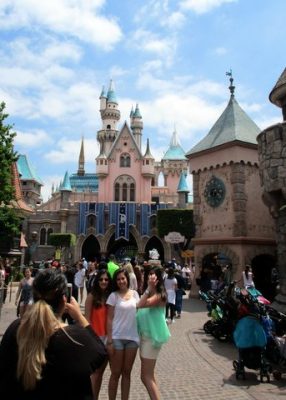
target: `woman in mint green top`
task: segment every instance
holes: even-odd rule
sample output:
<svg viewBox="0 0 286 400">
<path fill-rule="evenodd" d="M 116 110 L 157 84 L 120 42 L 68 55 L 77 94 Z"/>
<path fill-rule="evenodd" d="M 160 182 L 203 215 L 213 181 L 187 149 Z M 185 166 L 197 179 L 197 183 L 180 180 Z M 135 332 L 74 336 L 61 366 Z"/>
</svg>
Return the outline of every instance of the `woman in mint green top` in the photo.
<svg viewBox="0 0 286 400">
<path fill-rule="evenodd" d="M 165 308 L 167 299 L 167 295 L 164 284 L 161 267 L 152 267 L 148 273 L 148 286 L 137 304 L 138 311 L 136 316 L 137 322 L 138 332 L 140 336 L 140 347 L 141 369 L 141 379 L 147 390 L 151 400 L 160 400 L 160 395 L 155 376 L 155 370 L 156 360 L 163 343 L 167 342 L 170 337 L 170 333 L 165 318 Z"/>
</svg>

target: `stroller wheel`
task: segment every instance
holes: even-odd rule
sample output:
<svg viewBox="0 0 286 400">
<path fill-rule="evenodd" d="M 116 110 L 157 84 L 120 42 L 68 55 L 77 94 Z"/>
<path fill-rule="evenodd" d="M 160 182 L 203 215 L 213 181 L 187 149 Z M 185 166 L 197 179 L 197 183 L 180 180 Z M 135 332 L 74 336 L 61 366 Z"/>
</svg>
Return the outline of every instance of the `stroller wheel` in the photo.
<svg viewBox="0 0 286 400">
<path fill-rule="evenodd" d="M 233 366 L 234 370 L 237 370 L 238 367 L 238 363 L 235 359 L 233 362 Z"/>
<path fill-rule="evenodd" d="M 270 376 L 267 372 L 266 374 L 260 373 L 260 382 L 264 382 L 264 377 L 266 377 L 268 384 L 270 381 Z"/>
<path fill-rule="evenodd" d="M 275 380 L 281 380 L 282 376 L 281 372 L 277 370 L 274 370 L 273 372 L 273 376 Z"/>
<path fill-rule="evenodd" d="M 213 324 L 212 320 L 208 320 L 203 326 L 203 328 L 205 332 L 205 333 L 210 334 L 212 333 L 213 325 Z"/>
</svg>

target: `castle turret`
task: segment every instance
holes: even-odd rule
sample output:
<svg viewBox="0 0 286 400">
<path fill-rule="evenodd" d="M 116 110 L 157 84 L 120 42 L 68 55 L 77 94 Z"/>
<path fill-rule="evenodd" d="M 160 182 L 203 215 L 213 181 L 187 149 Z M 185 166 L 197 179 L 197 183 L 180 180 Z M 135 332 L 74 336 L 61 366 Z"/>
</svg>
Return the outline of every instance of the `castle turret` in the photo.
<svg viewBox="0 0 286 400">
<path fill-rule="evenodd" d="M 139 108 L 138 104 L 136 104 L 136 107 L 134 112 L 133 110 L 133 106 L 130 115 L 131 129 L 134 136 L 136 142 L 140 150 L 141 150 L 141 143 L 143 126 L 142 117 Z"/>
<path fill-rule="evenodd" d="M 66 171 L 63 182 L 62 182 L 60 186 L 61 200 L 61 204 L 60 208 L 63 209 L 68 209 L 69 207 L 69 201 L 72 190 L 69 177 L 68 171 Z M 63 230 L 62 228 L 61 232 L 65 232 L 64 228 Z"/>
<path fill-rule="evenodd" d="M 100 110 L 102 122 L 102 128 L 98 131 L 97 135 L 97 139 L 102 147 L 105 154 L 108 154 L 109 151 L 118 134 L 117 124 L 120 119 L 120 112 L 118 109 L 118 104 L 112 80 L 111 79 L 109 88 L 106 97 L 103 89 L 100 96 Z"/>
<path fill-rule="evenodd" d="M 80 153 L 79 157 L 78 168 L 78 172 L 77 172 L 79 176 L 83 176 L 85 175 L 85 171 L 84 167 L 85 163 L 84 150 L 84 142 L 82 137 Z"/>
<path fill-rule="evenodd" d="M 189 190 L 186 178 L 186 174 L 185 172 L 181 172 L 180 178 L 177 190 L 178 194 L 178 207 L 181 208 L 186 208 L 186 205 L 188 201 L 188 196 Z"/>
<path fill-rule="evenodd" d="M 149 140 L 148 138 L 147 141 L 147 145 L 145 154 L 143 158 L 142 175 L 146 178 L 153 178 L 154 176 L 154 168 L 155 160 L 150 151 Z"/>
</svg>

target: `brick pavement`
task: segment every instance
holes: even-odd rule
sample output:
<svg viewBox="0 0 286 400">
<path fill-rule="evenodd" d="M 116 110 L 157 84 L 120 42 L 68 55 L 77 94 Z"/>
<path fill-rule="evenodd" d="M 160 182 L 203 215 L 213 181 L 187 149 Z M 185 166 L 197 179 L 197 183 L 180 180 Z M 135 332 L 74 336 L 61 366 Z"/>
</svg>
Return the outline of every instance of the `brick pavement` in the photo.
<svg viewBox="0 0 286 400">
<path fill-rule="evenodd" d="M 219 342 L 211 336 L 204 333 L 202 327 L 207 318 L 205 305 L 201 300 L 184 298 L 182 318 L 170 326 L 172 336 L 170 340 L 162 349 L 157 364 L 157 378 L 160 388 L 162 400 L 228 400 L 276 400 L 286 398 L 286 380 L 284 375 L 282 381 L 275 381 L 272 376 L 270 383 L 259 383 L 257 372 L 248 370 L 245 381 L 237 381 L 232 366 L 232 361 L 237 358 L 237 351 L 232 344 Z M 138 355 L 132 373 L 130 400 L 148 400 L 149 398 L 143 385 L 140 380 L 140 361 Z M 12 300 L 4 305 L 2 310 L 0 324 L 0 335 L 2 335 L 7 326 L 15 317 L 14 297 L 16 289 L 13 288 Z M 100 400 L 108 400 L 107 387 L 109 375 L 109 366 L 105 373 L 100 396 Z M 118 398 L 120 393 L 119 389 Z"/>
</svg>

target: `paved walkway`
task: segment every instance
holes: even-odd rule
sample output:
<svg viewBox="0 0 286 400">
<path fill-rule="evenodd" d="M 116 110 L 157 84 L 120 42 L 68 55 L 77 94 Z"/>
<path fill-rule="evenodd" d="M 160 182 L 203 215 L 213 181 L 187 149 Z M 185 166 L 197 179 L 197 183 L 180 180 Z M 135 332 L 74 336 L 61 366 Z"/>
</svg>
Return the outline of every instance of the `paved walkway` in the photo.
<svg viewBox="0 0 286 400">
<path fill-rule="evenodd" d="M 237 352 L 234 346 L 228 343 L 221 343 L 211 336 L 205 334 L 202 327 L 207 318 L 205 303 L 197 299 L 190 299 L 184 298 L 182 318 L 170 326 L 172 336 L 169 342 L 163 347 L 156 366 L 157 378 L 160 388 L 162 400 L 224 400 L 228 399 L 235 400 L 281 400 L 286 398 L 286 375 L 279 381 L 275 381 L 272 375 L 270 383 L 260 383 L 257 371 L 247 370 L 245 381 L 235 379 L 235 375 L 232 365 L 232 361 L 237 358 Z M 132 380 L 130 396 L 130 400 L 148 400 L 149 398 L 143 385 L 140 380 L 140 361 L 138 355 L 132 373 Z M 0 323 L 0 338 L 8 325 L 15 317 L 14 297 L 16 288 L 14 289 L 9 303 L 9 293 L 7 299 L 8 303 L 3 306 Z M 107 387 L 109 375 L 109 369 L 107 367 L 100 396 L 100 400 L 108 400 Z"/>
</svg>

